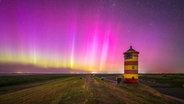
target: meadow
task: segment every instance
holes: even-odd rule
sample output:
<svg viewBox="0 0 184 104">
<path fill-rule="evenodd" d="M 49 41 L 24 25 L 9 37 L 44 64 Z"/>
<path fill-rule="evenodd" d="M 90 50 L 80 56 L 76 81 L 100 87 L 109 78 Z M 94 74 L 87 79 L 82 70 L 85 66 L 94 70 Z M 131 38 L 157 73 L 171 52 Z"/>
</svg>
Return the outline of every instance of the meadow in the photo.
<svg viewBox="0 0 184 104">
<path fill-rule="evenodd" d="M 0 76 L 0 95 L 6 93 L 13 92 L 17 90 L 24 89 L 37 86 L 47 83 L 51 82 L 58 79 L 74 76 L 75 76 L 77 75 L 65 74 L 43 74 L 27 75 L 18 75 L 14 74 L 16 75 L 6 76 Z"/>
<path fill-rule="evenodd" d="M 1 90 L 0 99 L 0 104 L 144 104 L 179 104 L 179 102 L 173 100 L 166 97 L 160 93 L 156 90 L 146 85 L 141 83 L 137 84 L 127 84 L 120 86 L 115 85 L 110 82 L 103 80 L 100 79 L 101 76 L 105 76 L 105 75 L 98 75 L 94 77 L 95 76 L 89 75 L 31 75 L 27 76 L 13 76 L 15 77 L 6 76 L 6 78 L 0 80 L 9 79 L 6 83 L 2 81 L 0 81 L 3 86 L 0 87 L 0 89 L 11 88 L 11 85 L 12 87 L 11 92 L 9 89 L 5 90 Z M 15 81 L 13 85 L 12 80 Z M 17 87 L 21 87 L 22 88 L 17 89 Z M 106 76 L 110 76 L 111 75 L 107 75 Z M 23 77 L 22 79 L 20 78 Z M 46 78 L 41 78 L 44 77 Z M 17 84 L 16 82 L 17 79 Z"/>
<path fill-rule="evenodd" d="M 182 74 L 142 74 L 138 77 L 140 77 L 140 82 L 145 84 L 157 90 L 162 93 L 183 99 L 184 99 L 184 75 Z"/>
</svg>

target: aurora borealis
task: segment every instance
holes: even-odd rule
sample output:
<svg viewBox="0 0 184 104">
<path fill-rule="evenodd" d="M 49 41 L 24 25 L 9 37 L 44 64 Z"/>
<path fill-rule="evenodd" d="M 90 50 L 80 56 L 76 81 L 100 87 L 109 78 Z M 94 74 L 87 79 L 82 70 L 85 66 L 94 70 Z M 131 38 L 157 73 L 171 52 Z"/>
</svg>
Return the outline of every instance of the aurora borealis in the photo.
<svg viewBox="0 0 184 104">
<path fill-rule="evenodd" d="M 85 71 L 96 72 L 123 72 L 123 52 L 129 49 L 129 46 L 132 45 L 134 49 L 140 52 L 139 59 L 139 72 L 146 73 L 184 73 L 184 53 L 183 55 L 184 47 L 184 2 L 181 0 L 0 0 L 0 62 L 3 64 L 7 63 L 12 64 L 16 63 L 24 65 L 32 65 L 42 67 L 52 72 L 56 68 L 68 68 L 73 70 L 78 69 Z M 6 69 L 2 70 L 0 72 L 6 72 Z M 19 70 L 24 72 L 24 68 Z M 33 72 L 30 68 L 28 71 Z"/>
</svg>

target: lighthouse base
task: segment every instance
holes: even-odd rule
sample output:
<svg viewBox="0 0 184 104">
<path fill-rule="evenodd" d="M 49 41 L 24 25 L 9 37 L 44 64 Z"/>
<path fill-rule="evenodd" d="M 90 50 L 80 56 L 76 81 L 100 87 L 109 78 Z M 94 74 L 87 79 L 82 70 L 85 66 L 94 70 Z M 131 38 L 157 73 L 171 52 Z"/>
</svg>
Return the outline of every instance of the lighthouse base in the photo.
<svg viewBox="0 0 184 104">
<path fill-rule="evenodd" d="M 138 79 L 125 78 L 124 77 L 124 82 L 127 83 L 138 83 Z"/>
</svg>

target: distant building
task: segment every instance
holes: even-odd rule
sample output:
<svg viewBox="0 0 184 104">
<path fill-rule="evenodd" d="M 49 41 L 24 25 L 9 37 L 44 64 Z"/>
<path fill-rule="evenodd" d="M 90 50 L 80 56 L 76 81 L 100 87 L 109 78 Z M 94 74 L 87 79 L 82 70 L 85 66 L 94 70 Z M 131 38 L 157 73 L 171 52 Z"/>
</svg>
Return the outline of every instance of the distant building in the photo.
<svg viewBox="0 0 184 104">
<path fill-rule="evenodd" d="M 137 83 L 138 81 L 138 56 L 139 52 L 138 52 L 131 47 L 133 46 L 130 46 L 130 49 L 125 52 L 124 53 L 124 82 L 129 83 Z"/>
</svg>

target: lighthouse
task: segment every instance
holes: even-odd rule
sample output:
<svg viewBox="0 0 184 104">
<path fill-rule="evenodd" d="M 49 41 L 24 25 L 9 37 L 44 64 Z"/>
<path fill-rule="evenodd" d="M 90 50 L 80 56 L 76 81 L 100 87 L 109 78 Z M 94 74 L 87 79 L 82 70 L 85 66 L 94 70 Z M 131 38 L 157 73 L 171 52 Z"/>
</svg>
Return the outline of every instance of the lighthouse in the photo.
<svg viewBox="0 0 184 104">
<path fill-rule="evenodd" d="M 126 52 L 122 53 L 124 54 L 124 82 L 127 83 L 137 83 L 138 81 L 138 56 L 139 52 L 133 49 L 131 45 L 130 48 L 130 50 L 129 48 Z"/>
</svg>

